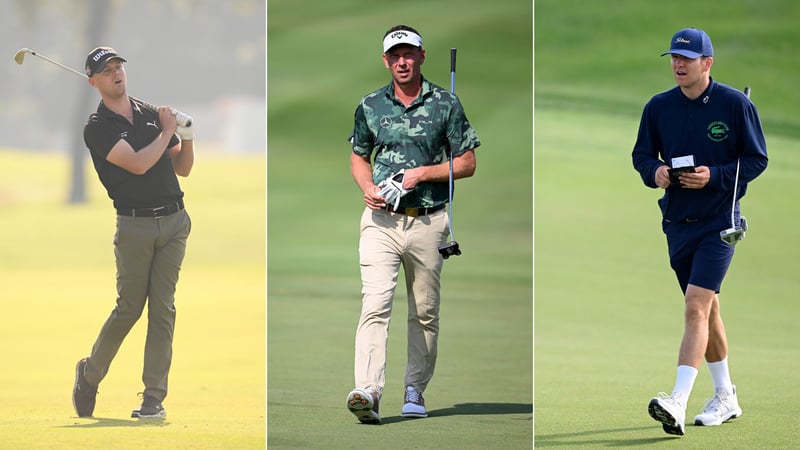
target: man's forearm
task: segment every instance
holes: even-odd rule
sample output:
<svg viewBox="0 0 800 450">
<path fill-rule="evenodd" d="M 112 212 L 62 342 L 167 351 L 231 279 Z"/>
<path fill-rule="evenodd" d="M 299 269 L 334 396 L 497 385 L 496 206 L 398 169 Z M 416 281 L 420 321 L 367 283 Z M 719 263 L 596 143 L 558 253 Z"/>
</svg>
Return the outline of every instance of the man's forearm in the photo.
<svg viewBox="0 0 800 450">
<path fill-rule="evenodd" d="M 130 144 L 122 139 L 116 143 L 109 153 L 106 158 L 109 162 L 137 175 L 142 175 L 155 165 L 162 156 L 167 147 L 171 135 L 167 136 L 162 131 L 156 139 L 149 144 L 138 151 L 134 151 Z"/>
<path fill-rule="evenodd" d="M 370 162 L 363 157 L 359 156 L 354 153 L 351 156 L 351 174 L 355 182 L 361 190 L 361 191 L 366 193 L 370 189 L 374 190 L 374 183 L 372 177 L 372 170 Z"/>
<path fill-rule="evenodd" d="M 475 159 L 473 150 L 470 150 L 465 153 L 453 159 L 453 178 L 456 179 L 469 177 L 473 175 L 476 167 Z M 449 181 L 450 173 L 450 161 L 430 166 L 424 166 L 420 177 L 420 181 L 425 182 L 445 182 Z"/>
<path fill-rule="evenodd" d="M 192 169 L 194 160 L 193 140 L 182 140 L 180 146 L 173 147 L 177 150 L 174 151 L 170 148 L 170 154 L 175 172 L 180 176 L 187 177 L 190 173 Z"/>
</svg>

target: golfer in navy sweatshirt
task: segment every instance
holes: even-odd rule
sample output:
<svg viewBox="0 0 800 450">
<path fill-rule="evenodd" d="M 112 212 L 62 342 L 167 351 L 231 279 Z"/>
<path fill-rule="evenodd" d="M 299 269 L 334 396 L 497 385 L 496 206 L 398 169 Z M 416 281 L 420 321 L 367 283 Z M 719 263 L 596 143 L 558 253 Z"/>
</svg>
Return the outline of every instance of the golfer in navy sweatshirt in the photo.
<svg viewBox="0 0 800 450">
<path fill-rule="evenodd" d="M 685 328 L 679 352 L 676 382 L 671 394 L 662 393 L 650 400 L 648 411 L 651 417 L 661 423 L 665 433 L 684 435 L 686 406 L 700 366 L 705 358 L 713 379 L 714 395 L 693 422 L 698 425 L 718 425 L 742 414 L 727 363 L 728 344 L 720 310 L 719 292 L 734 253 L 734 245 L 722 240 L 719 232 L 742 226 L 738 200 L 746 194 L 748 184 L 766 169 L 768 160 L 765 140 L 756 107 L 743 92 L 711 79 L 710 70 L 713 64 L 713 48 L 709 36 L 700 29 L 687 28 L 676 32 L 670 43 L 670 49 L 661 55 L 671 55 L 671 69 L 678 86 L 654 96 L 644 107 L 637 138 L 632 154 L 632 162 L 646 186 L 665 190 L 658 202 L 662 215 L 662 227 L 667 239 L 670 262 L 684 295 L 685 309 Z"/>
</svg>

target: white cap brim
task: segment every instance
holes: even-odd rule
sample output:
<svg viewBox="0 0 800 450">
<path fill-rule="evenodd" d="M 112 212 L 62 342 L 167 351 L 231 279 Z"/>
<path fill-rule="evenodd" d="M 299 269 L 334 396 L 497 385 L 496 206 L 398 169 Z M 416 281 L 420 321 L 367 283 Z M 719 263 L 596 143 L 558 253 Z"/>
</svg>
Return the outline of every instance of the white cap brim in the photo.
<svg viewBox="0 0 800 450">
<path fill-rule="evenodd" d="M 422 37 L 415 33 L 407 30 L 398 30 L 392 32 L 385 37 L 383 41 L 383 52 L 385 53 L 393 47 L 397 45 L 404 44 L 410 45 L 422 48 Z"/>
</svg>

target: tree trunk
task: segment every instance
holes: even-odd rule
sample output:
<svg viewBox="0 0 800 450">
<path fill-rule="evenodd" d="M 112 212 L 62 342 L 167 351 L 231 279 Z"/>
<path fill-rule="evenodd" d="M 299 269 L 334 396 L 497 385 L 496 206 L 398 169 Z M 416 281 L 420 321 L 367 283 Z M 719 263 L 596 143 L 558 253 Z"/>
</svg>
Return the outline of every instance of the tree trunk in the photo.
<svg viewBox="0 0 800 450">
<path fill-rule="evenodd" d="M 69 200 L 71 204 L 83 203 L 87 200 L 84 163 L 87 150 L 83 138 L 83 129 L 88 117 L 87 113 L 90 109 L 95 97 L 92 89 L 82 89 L 78 99 L 73 129 L 76 137 L 72 140 L 72 147 L 70 151 L 71 159 L 71 182 Z M 95 46 L 105 45 L 103 41 L 106 35 L 106 25 L 111 19 L 111 2 L 104 0 L 91 0 L 89 4 L 86 27 L 89 46 L 86 50 L 87 54 Z"/>
</svg>

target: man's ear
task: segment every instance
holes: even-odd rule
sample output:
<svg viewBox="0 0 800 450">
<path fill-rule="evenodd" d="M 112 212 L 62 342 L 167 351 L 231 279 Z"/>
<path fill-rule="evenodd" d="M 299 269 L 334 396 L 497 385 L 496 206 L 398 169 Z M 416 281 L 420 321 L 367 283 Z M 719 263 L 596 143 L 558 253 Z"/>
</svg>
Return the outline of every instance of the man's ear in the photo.
<svg viewBox="0 0 800 450">
<path fill-rule="evenodd" d="M 425 61 L 426 53 L 424 49 L 421 49 L 420 52 L 421 53 L 420 64 L 421 66 Z"/>
<path fill-rule="evenodd" d="M 386 69 L 390 69 L 390 66 L 387 57 L 386 53 L 383 53 L 382 55 L 382 59 L 384 63 Z"/>
<path fill-rule="evenodd" d="M 94 81 L 93 77 L 89 77 L 88 79 L 87 77 L 87 81 L 90 86 L 94 88 L 95 87 L 95 79 Z"/>
</svg>

